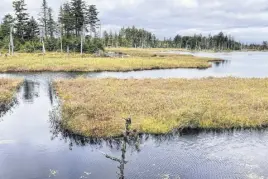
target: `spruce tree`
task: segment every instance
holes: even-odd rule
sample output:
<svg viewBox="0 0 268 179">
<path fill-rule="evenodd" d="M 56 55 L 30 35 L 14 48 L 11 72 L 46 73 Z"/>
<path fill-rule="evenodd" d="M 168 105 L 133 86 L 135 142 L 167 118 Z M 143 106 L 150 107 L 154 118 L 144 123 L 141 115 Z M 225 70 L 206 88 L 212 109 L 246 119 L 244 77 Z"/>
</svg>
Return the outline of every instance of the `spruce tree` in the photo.
<svg viewBox="0 0 268 179">
<path fill-rule="evenodd" d="M 109 35 L 107 31 L 104 31 L 103 33 L 104 45 L 107 47 L 109 44 Z"/>
<path fill-rule="evenodd" d="M 8 14 L 4 16 L 2 25 L 1 26 L 1 33 L 3 38 L 9 36 L 10 34 L 10 28 L 11 26 L 14 22 L 14 17 L 13 19 L 12 15 Z"/>
<path fill-rule="evenodd" d="M 71 11 L 74 23 L 75 35 L 78 36 L 81 31 L 83 26 L 84 26 L 85 22 L 85 14 L 84 12 L 86 8 L 85 9 L 85 4 L 83 0 L 72 0 L 70 6 L 71 4 Z"/>
<path fill-rule="evenodd" d="M 28 13 L 26 12 L 27 10 L 25 2 L 25 0 L 16 0 L 14 1 L 13 2 L 13 6 L 15 11 L 16 21 L 15 26 L 16 32 L 16 36 L 22 40 L 23 42 L 26 33 L 29 17 Z"/>
<path fill-rule="evenodd" d="M 90 27 L 91 37 L 93 32 L 95 35 L 96 33 L 96 28 L 97 24 L 99 21 L 98 17 L 99 11 L 98 13 L 97 9 L 95 5 L 90 5 L 88 9 L 88 14 L 87 12 L 88 19 L 88 23 Z"/>
<path fill-rule="evenodd" d="M 45 36 L 46 38 L 48 34 L 48 29 L 47 25 L 48 21 L 48 7 L 47 0 L 43 0 L 42 2 L 41 9 L 41 13 L 39 15 L 39 19 L 38 19 L 42 28 L 44 28 Z"/>
<path fill-rule="evenodd" d="M 26 33 L 26 37 L 28 40 L 32 40 L 36 38 L 38 38 L 39 33 L 39 29 L 37 21 L 33 18 L 35 17 L 31 17 L 31 18 L 28 23 Z"/>
<path fill-rule="evenodd" d="M 71 7 L 69 3 L 65 3 L 64 5 L 63 3 L 62 16 L 61 20 L 62 22 L 63 28 L 67 37 L 70 37 L 71 35 L 72 30 L 73 32 L 74 26 L 74 21 Z"/>
<path fill-rule="evenodd" d="M 54 33 L 56 29 L 56 24 L 53 18 L 52 12 L 52 8 L 48 8 L 48 17 L 47 26 L 48 36 L 49 34 L 50 38 L 53 38 L 54 37 Z"/>
</svg>

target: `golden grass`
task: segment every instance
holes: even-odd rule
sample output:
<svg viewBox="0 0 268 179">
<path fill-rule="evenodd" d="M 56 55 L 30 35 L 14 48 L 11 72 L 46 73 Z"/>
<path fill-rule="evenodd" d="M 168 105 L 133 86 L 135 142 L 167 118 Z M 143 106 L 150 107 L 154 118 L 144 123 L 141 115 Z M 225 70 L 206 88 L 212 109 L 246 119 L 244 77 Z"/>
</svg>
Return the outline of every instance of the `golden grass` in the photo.
<svg viewBox="0 0 268 179">
<path fill-rule="evenodd" d="M 207 78 L 190 80 L 184 79 L 148 79 L 140 80 L 130 79 L 126 80 L 110 79 L 88 79 L 78 78 L 80 79 L 58 81 L 54 84 L 63 104 L 62 103 L 63 126 L 67 129 L 77 134 L 88 136 L 101 137 L 116 136 L 122 134 L 124 127 L 124 122 L 123 118 L 131 117 L 133 121 L 132 128 L 144 133 L 151 133 L 160 134 L 167 133 L 175 129 L 183 129 L 187 128 L 198 129 L 216 129 L 249 128 L 266 127 L 268 124 L 268 79 Z"/>
<path fill-rule="evenodd" d="M 121 52 L 125 54 L 128 54 L 132 56 L 147 57 L 151 57 L 157 55 L 157 56 L 170 57 L 179 57 L 189 56 L 193 57 L 193 55 L 186 55 L 174 54 L 168 53 L 166 52 L 177 51 L 185 51 L 184 49 L 182 50 L 183 49 L 165 48 L 130 48 L 107 48 L 107 51 L 116 52 Z"/>
<path fill-rule="evenodd" d="M 178 58 L 178 57 L 187 59 L 191 58 L 208 61 L 208 62 L 212 62 L 223 61 L 223 59 L 216 58 L 200 57 L 196 57 L 193 55 L 187 54 L 169 53 L 172 52 L 179 52 L 177 51 L 184 52 L 192 52 L 185 49 L 173 48 L 143 48 L 145 49 L 139 48 L 108 48 L 108 51 L 115 52 L 120 52 L 126 54 L 128 54 L 135 57 L 160 57 L 168 59 L 173 58 Z M 208 51 L 210 50 L 206 51 L 209 52 L 213 53 L 213 51 Z"/>
<path fill-rule="evenodd" d="M 181 68 L 207 68 L 211 66 L 208 62 L 212 59 L 206 58 L 202 58 L 190 56 L 180 55 L 170 55 L 154 56 L 154 53 L 149 51 L 137 50 L 130 49 L 130 57 L 124 58 L 107 58 L 95 57 L 91 55 L 86 55 L 82 58 L 79 54 L 72 54 L 68 56 L 63 54 L 57 53 L 49 53 L 44 56 L 37 54 L 16 54 L 15 56 L 5 57 L 0 57 L 0 72 L 31 72 L 50 71 L 54 72 L 63 71 L 90 72 L 109 71 L 122 71 L 143 70 L 158 69 Z"/>
<path fill-rule="evenodd" d="M 11 102 L 12 97 L 13 97 L 15 92 L 19 85 L 22 81 L 22 80 L 5 79 L 0 78 L 0 105 L 6 105 Z"/>
</svg>

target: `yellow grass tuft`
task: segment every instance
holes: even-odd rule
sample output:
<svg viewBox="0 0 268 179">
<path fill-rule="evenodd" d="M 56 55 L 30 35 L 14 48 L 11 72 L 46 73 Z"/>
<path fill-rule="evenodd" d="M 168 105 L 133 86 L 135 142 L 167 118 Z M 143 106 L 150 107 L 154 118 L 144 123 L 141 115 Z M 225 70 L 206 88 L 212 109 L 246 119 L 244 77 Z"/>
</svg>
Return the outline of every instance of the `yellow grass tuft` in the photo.
<svg viewBox="0 0 268 179">
<path fill-rule="evenodd" d="M 186 79 L 148 79 L 140 80 L 130 79 L 126 80 L 110 79 L 88 79 L 78 78 L 80 79 L 57 81 L 55 84 L 56 89 L 62 101 L 63 123 L 65 128 L 69 129 L 75 133 L 87 136 L 101 137 L 116 136 L 122 134 L 124 127 L 124 122 L 123 118 L 131 117 L 133 121 L 132 128 L 136 129 L 140 132 L 161 134 L 169 132 L 175 129 L 193 128 L 206 129 L 254 128 L 268 126 L 268 79 L 209 78 L 188 80 Z"/>
<path fill-rule="evenodd" d="M 14 92 L 15 94 L 17 87 L 18 89 L 19 84 L 21 84 L 22 80 L 5 79 L 0 78 L 0 105 L 7 105 L 11 100 L 14 95 Z"/>
</svg>

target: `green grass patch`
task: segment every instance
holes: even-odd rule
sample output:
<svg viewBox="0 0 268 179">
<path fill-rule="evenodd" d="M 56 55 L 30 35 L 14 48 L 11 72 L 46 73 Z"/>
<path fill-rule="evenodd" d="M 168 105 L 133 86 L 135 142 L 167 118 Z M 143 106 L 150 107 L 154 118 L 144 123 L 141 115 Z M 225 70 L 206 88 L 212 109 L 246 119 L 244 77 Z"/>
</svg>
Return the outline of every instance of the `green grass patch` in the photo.
<svg viewBox="0 0 268 179">
<path fill-rule="evenodd" d="M 187 128 L 196 129 L 222 129 L 245 128 L 253 128 L 266 127 L 268 124 L 268 79 L 211 78 L 199 79 L 146 79 L 142 80 L 130 79 L 125 80 L 111 79 L 80 79 L 58 81 L 54 83 L 56 90 L 62 101 L 62 107 L 63 127 L 77 134 L 86 136 L 103 137 L 116 136 L 121 134 L 124 129 L 124 118 L 132 117 L 132 127 L 142 133 L 164 134 L 170 132 L 175 129 L 183 129 Z"/>
</svg>

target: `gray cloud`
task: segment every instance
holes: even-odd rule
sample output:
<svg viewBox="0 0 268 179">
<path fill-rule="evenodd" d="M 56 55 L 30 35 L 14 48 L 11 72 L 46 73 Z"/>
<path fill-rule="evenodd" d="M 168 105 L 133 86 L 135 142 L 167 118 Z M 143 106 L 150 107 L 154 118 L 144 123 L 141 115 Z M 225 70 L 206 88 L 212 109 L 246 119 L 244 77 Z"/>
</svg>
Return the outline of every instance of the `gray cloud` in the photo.
<svg viewBox="0 0 268 179">
<path fill-rule="evenodd" d="M 123 26 L 130 26 L 135 25 L 152 31 L 161 38 L 166 37 L 171 37 L 178 33 L 185 35 L 192 35 L 195 33 L 214 34 L 220 31 L 234 35 L 237 40 L 248 42 L 260 42 L 268 37 L 268 5 L 267 0 L 198 0 L 112 0 L 85 0 L 90 3 L 96 4 L 100 12 L 100 16 L 104 29 L 109 30 L 109 29 L 116 30 Z M 25 0 L 32 15 L 36 15 L 39 11 L 42 0 Z M 7 13 L 12 11 L 12 0 L 1 0 L 0 11 L 0 17 Z M 53 0 L 48 0 L 49 5 L 53 7 L 55 13 L 58 13 L 59 6 L 66 0 L 57 1 Z"/>
</svg>

